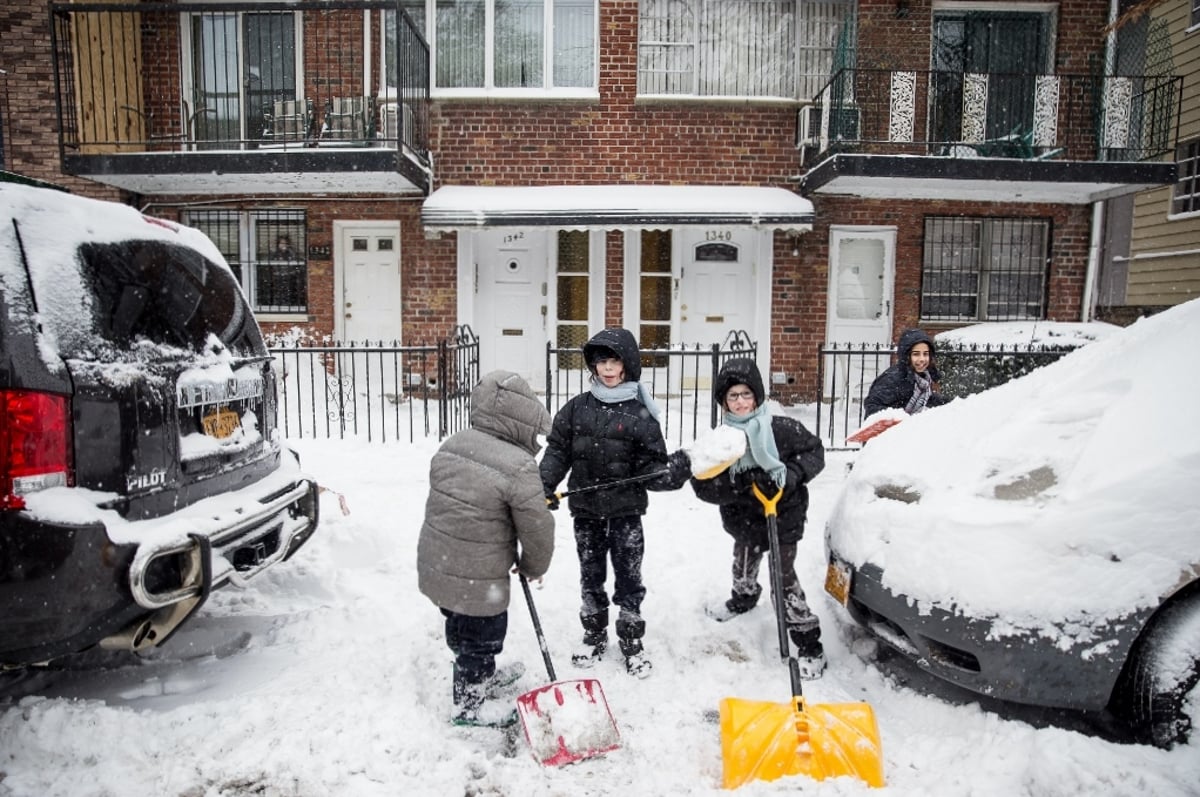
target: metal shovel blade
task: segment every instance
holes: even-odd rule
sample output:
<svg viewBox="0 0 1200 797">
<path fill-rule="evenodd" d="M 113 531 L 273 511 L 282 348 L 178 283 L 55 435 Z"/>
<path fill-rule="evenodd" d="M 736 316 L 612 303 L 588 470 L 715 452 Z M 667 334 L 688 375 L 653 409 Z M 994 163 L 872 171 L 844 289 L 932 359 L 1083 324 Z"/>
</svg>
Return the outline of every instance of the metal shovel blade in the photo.
<svg viewBox="0 0 1200 797">
<path fill-rule="evenodd" d="M 599 681 L 591 678 L 555 682 L 520 695 L 517 699 L 517 707 L 527 741 L 535 758 L 545 766 L 560 766 L 606 753 L 620 747 L 620 736 Z"/>
</svg>

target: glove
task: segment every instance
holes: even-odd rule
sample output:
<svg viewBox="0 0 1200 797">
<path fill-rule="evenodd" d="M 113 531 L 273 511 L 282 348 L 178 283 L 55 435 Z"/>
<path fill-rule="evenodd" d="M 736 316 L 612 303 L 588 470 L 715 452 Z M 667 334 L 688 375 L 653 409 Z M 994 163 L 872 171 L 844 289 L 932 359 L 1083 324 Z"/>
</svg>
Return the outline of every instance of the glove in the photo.
<svg viewBox="0 0 1200 797">
<path fill-rule="evenodd" d="M 681 448 L 676 451 L 671 453 L 668 457 L 668 466 L 670 473 L 670 477 L 673 484 L 681 484 L 687 480 L 691 475 L 691 462 L 687 451 Z"/>
<path fill-rule="evenodd" d="M 552 511 L 557 510 L 560 506 L 560 502 L 558 496 L 552 493 L 547 495 L 546 496 L 547 508 Z"/>
<path fill-rule="evenodd" d="M 757 486 L 760 491 L 768 498 L 773 498 L 781 489 L 775 482 L 773 478 L 765 470 L 755 469 L 752 473 L 751 480 L 752 484 Z"/>
</svg>

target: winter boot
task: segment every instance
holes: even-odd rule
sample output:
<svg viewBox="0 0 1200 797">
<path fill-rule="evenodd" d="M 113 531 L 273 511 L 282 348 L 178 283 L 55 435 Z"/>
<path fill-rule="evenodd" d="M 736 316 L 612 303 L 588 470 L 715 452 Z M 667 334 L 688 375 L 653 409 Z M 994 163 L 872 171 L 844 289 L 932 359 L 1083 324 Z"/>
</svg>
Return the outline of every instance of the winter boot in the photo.
<svg viewBox="0 0 1200 797">
<path fill-rule="evenodd" d="M 507 727 L 517 723 L 517 712 L 508 700 L 489 700 L 485 693 L 485 682 L 472 682 L 456 667 L 454 672 L 452 694 L 454 709 L 451 720 L 454 725 L 467 726 Z"/>
<path fill-rule="evenodd" d="M 581 647 L 571 654 L 572 663 L 579 668 L 588 669 L 594 666 L 603 656 L 607 649 L 608 641 L 608 631 L 609 611 L 605 609 L 590 615 L 581 615 L 581 620 L 584 630 L 584 634 Z"/>
<path fill-rule="evenodd" d="M 797 650 L 797 660 L 800 675 L 803 680 L 812 680 L 820 678 L 826 668 L 827 663 L 820 640 L 820 628 L 818 627 L 802 631 L 794 627 L 789 627 L 788 632 L 790 638 Z"/>
<path fill-rule="evenodd" d="M 724 622 L 749 611 L 756 605 L 761 593 L 761 588 L 756 592 L 749 594 L 732 591 L 731 598 L 720 605 L 707 607 L 706 612 L 711 618 L 719 622 Z"/>
<path fill-rule="evenodd" d="M 639 678 L 645 678 L 649 676 L 653 665 L 645 653 L 642 641 L 645 630 L 645 622 L 639 615 L 623 610 L 619 615 L 616 626 L 621 651 L 625 658 L 627 673 Z"/>
<path fill-rule="evenodd" d="M 489 700 L 516 695 L 517 690 L 515 685 L 525 672 L 525 667 L 523 663 L 518 661 L 497 668 L 491 676 L 483 681 L 481 685 L 484 699 Z"/>
</svg>

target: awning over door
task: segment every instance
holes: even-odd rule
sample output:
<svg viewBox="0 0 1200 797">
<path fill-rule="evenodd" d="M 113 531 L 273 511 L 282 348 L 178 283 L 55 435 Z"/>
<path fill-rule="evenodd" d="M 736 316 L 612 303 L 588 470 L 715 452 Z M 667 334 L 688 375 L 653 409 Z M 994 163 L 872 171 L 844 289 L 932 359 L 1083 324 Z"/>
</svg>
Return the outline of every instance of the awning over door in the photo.
<svg viewBox="0 0 1200 797">
<path fill-rule="evenodd" d="M 422 224 L 430 231 L 478 229 L 488 227 L 549 227 L 559 229 L 616 229 L 661 228 L 685 225 L 732 225 L 805 232 L 811 229 L 814 216 L 812 202 L 784 188 L 762 187 L 691 185 L 683 186 L 643 185 L 588 185 L 504 187 L 490 186 L 448 186 L 435 190 L 424 202 L 421 213 Z"/>
</svg>

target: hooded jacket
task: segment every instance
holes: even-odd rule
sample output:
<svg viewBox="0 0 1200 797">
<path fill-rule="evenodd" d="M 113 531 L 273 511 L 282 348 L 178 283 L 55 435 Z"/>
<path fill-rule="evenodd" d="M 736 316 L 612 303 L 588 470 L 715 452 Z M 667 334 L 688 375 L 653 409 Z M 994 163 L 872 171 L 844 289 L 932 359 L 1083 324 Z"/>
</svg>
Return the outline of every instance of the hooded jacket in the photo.
<svg viewBox="0 0 1200 797">
<path fill-rule="evenodd" d="M 602 402 L 588 391 L 568 400 L 555 416 L 540 467 L 541 478 L 547 495 L 553 494 L 569 470 L 568 491 L 668 469 L 668 455 L 660 425 L 641 401 L 634 399 L 612 403 Z M 678 489 L 686 479 L 660 479 L 572 495 L 567 499 L 571 516 L 598 519 L 644 514 L 648 506 L 647 488 L 654 490 Z M 601 330 L 582 347 L 589 370 L 595 373 L 594 359 L 606 349 L 616 354 L 624 365 L 626 381 L 638 381 L 641 375 L 640 352 L 632 333 L 624 328 Z"/>
<path fill-rule="evenodd" d="M 921 329 L 910 329 L 901 334 L 898 344 L 897 363 L 889 367 L 874 380 L 864 402 L 864 415 L 869 416 L 887 408 L 904 409 L 912 395 L 916 376 L 911 365 L 911 351 L 917 343 L 927 343 L 930 348 L 930 362 L 927 372 L 935 385 L 940 379 L 940 373 L 936 366 L 936 347 L 932 338 Z M 931 392 L 925 407 L 941 406 L 947 402 L 938 392 Z"/>
<path fill-rule="evenodd" d="M 513 372 L 497 371 L 485 375 L 471 395 L 470 427 L 448 438 L 430 461 L 430 489 L 418 544 L 418 584 L 420 591 L 441 608 L 469 616 L 493 616 L 507 609 L 510 596 L 510 570 L 515 563 L 527 578 L 537 579 L 547 572 L 554 549 L 554 519 L 546 503 L 535 457 L 540 449 L 537 436 L 549 432 L 551 416 L 525 381 Z"/>
<path fill-rule="evenodd" d="M 782 415 L 770 415 L 771 425 L 779 457 L 788 472 L 783 494 L 777 505 L 777 529 L 781 543 L 795 543 L 803 537 L 809 498 L 806 485 L 824 469 L 824 449 L 821 440 L 796 419 Z M 692 479 L 691 483 L 698 499 L 719 505 L 724 530 L 736 539 L 764 550 L 768 547 L 767 527 L 764 507 L 752 490 L 752 483 L 766 484 L 771 480 L 764 469 L 757 467 L 735 474 L 731 468 L 710 479 Z M 724 409 L 725 394 L 735 385 L 745 384 L 753 391 L 758 406 L 763 406 L 766 399 L 761 373 L 752 359 L 735 357 L 723 365 L 714 384 L 714 401 Z"/>
</svg>

